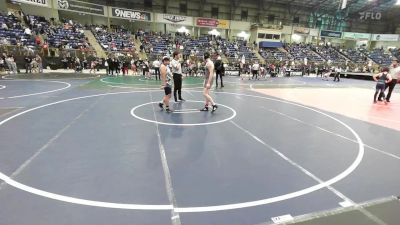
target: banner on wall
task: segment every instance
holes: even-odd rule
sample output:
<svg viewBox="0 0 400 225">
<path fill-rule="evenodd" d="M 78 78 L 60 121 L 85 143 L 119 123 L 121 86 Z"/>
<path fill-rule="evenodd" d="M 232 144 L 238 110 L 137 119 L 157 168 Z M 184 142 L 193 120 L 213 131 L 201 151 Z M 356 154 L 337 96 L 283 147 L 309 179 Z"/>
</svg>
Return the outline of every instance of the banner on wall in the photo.
<svg viewBox="0 0 400 225">
<path fill-rule="evenodd" d="M 126 9 L 121 8 L 111 7 L 112 12 L 111 13 L 112 17 L 117 18 L 132 20 L 149 21 L 151 21 L 151 13 L 147 12 L 140 11 L 136 10 Z"/>
<path fill-rule="evenodd" d="M 177 24 L 184 25 L 193 26 L 193 17 L 183 16 L 178 15 L 162 14 L 156 14 L 156 22 L 163 23 Z"/>
<path fill-rule="evenodd" d="M 75 0 L 57 0 L 57 7 L 59 10 L 63 10 L 77 12 L 90 14 L 99 15 L 105 16 L 105 7 L 102 5 L 92 4 L 94 3 L 83 2 Z"/>
<path fill-rule="evenodd" d="M 310 29 L 310 33 L 309 34 L 310 36 L 314 36 L 317 37 L 319 33 L 319 29 Z"/>
<path fill-rule="evenodd" d="M 308 35 L 310 33 L 310 29 L 309 28 L 299 27 L 294 27 L 293 29 L 293 33 L 295 34 L 299 34 Z"/>
<path fill-rule="evenodd" d="M 335 31 L 321 30 L 321 32 L 320 36 L 323 37 L 341 38 L 342 36 L 342 32 Z"/>
<path fill-rule="evenodd" d="M 14 0 L 12 1 L 21 3 L 30 4 L 38 6 L 47 7 L 51 7 L 49 1 L 51 0 Z"/>
<path fill-rule="evenodd" d="M 361 40 L 369 40 L 371 36 L 371 34 L 367 33 L 355 33 L 349 32 L 345 32 L 343 33 L 343 37 L 344 39 Z"/>
<path fill-rule="evenodd" d="M 225 29 L 229 29 L 229 20 L 216 19 L 208 18 L 197 18 L 196 20 L 196 24 L 197 26 L 206 27 L 220 28 Z"/>
<path fill-rule="evenodd" d="M 373 34 L 372 37 L 372 41 L 399 41 L 400 36 L 397 34 Z"/>
</svg>

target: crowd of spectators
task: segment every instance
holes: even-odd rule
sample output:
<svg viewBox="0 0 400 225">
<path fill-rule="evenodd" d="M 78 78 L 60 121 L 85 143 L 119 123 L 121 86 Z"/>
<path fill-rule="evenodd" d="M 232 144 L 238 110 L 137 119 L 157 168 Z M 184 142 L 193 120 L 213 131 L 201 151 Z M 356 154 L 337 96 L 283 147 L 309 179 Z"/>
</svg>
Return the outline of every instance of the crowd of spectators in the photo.
<svg viewBox="0 0 400 225">
<path fill-rule="evenodd" d="M 130 31 L 121 26 L 113 26 L 110 31 L 107 27 L 103 25 L 104 26 L 91 26 L 91 29 L 96 39 L 103 49 L 110 52 L 113 51 L 122 51 L 127 52 L 131 51 L 136 52 L 133 36 Z"/>
<path fill-rule="evenodd" d="M 346 50 L 342 50 L 342 53 L 353 62 L 359 64 L 363 64 L 367 63 L 368 59 L 368 58 L 364 53 L 362 49 L 344 49 Z"/>
<path fill-rule="evenodd" d="M 31 33 L 29 28 L 22 24 L 21 20 L 13 14 L 9 13 L 8 15 L 1 15 L 0 13 L 0 44 L 3 45 L 9 45 L 24 46 L 22 45 L 34 46 L 35 44 L 33 39 L 32 38 Z"/>
<path fill-rule="evenodd" d="M 121 52 L 132 52 L 136 53 L 135 40 L 140 40 L 140 51 L 146 53 L 149 61 L 147 63 L 150 68 L 153 61 L 160 60 L 163 55 L 171 55 L 173 51 L 178 50 L 182 53 L 186 70 L 191 71 L 198 67 L 197 63 L 206 51 L 215 54 L 224 55 L 228 60 L 237 62 L 243 59 L 251 63 L 258 60 L 253 50 L 255 47 L 242 40 L 229 41 L 218 36 L 206 35 L 196 38 L 184 33 L 171 33 L 163 34 L 159 32 L 146 32 L 142 30 L 132 33 L 121 26 L 113 26 L 109 29 L 103 25 L 94 25 L 84 26 L 71 20 L 62 20 L 58 22 L 47 20 L 43 17 L 30 15 L 25 15 L 21 12 L 16 17 L 12 12 L 5 15 L 0 15 L 0 46 L 24 46 L 25 65 L 26 69 L 35 68 L 41 71 L 41 59 L 37 58 L 37 50 L 42 51 L 46 57 L 49 48 L 64 50 L 85 50 L 92 49 L 83 29 L 91 29 L 98 43 L 108 52 L 112 52 L 118 57 Z M 287 44 L 283 49 L 271 48 L 259 48 L 260 55 L 268 61 L 279 62 L 293 62 L 307 64 L 303 62 L 329 65 L 330 63 L 341 64 L 345 67 L 351 67 L 358 71 L 368 71 L 372 63 L 375 65 L 386 66 L 390 64 L 393 57 L 399 58 L 400 54 L 399 49 L 393 49 L 388 52 L 381 48 L 370 51 L 361 48 L 351 49 L 339 49 L 329 46 L 316 46 L 309 44 Z M 2 57 L 1 66 L 15 72 L 12 62 L 17 60 L 14 56 L 7 53 L 6 57 Z M 75 68 L 90 68 L 92 63 L 82 58 L 72 60 Z M 132 54 L 136 60 L 141 61 L 136 54 Z M 141 63 L 135 68 L 141 68 L 145 62 Z M 96 63 L 100 60 L 91 60 Z"/>
<path fill-rule="evenodd" d="M 322 62 L 325 60 L 315 52 L 315 46 L 313 46 L 309 44 L 292 44 L 290 45 L 285 45 L 285 47 L 286 51 L 290 54 L 293 59 L 297 61 L 302 61 L 305 59 L 309 60 L 307 61 L 318 62 Z"/>
<path fill-rule="evenodd" d="M 141 41 L 140 51 L 145 52 L 150 60 L 154 60 L 158 58 L 160 58 L 164 55 L 170 55 L 173 51 L 177 47 L 173 45 L 173 39 L 171 34 L 161 34 L 161 32 L 144 32 L 138 31 L 140 32 L 137 32 L 136 36 L 138 36 Z"/>
<path fill-rule="evenodd" d="M 335 48 L 327 45 L 323 46 L 321 46 L 315 47 L 315 51 L 323 58 L 327 61 L 329 61 L 329 60 L 333 62 L 342 63 L 346 62 L 346 58 Z"/>
<path fill-rule="evenodd" d="M 258 58 L 257 57 L 250 46 L 249 48 L 248 42 L 242 40 L 230 41 L 220 38 L 222 39 L 217 40 L 217 50 L 221 50 L 224 55 L 229 59 L 232 60 L 236 59 L 240 59 L 244 56 L 245 59 L 250 60 L 255 60 Z"/>
<path fill-rule="evenodd" d="M 291 60 L 291 57 L 287 52 L 279 50 L 280 49 L 274 48 L 260 48 L 259 51 L 260 55 L 265 59 L 268 61 L 284 61 Z"/>
<path fill-rule="evenodd" d="M 383 48 L 376 48 L 369 52 L 368 52 L 367 56 L 377 64 L 384 66 L 389 66 L 392 62 L 393 55 L 389 52 L 385 52 Z"/>
<path fill-rule="evenodd" d="M 200 36 L 198 39 L 183 35 L 181 36 L 180 37 L 179 35 L 175 37 L 178 37 L 176 43 L 183 52 L 184 59 L 186 59 L 190 57 L 199 59 L 202 58 L 205 52 L 208 52 L 215 55 L 216 51 L 213 44 L 214 43 L 213 36 L 208 35 Z"/>
</svg>

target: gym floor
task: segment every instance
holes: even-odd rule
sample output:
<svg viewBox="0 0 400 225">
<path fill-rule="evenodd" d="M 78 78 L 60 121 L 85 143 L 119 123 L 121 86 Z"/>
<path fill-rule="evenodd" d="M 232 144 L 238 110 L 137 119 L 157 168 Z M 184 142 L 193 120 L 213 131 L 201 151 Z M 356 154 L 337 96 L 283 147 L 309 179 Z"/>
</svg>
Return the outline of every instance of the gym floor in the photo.
<svg viewBox="0 0 400 225">
<path fill-rule="evenodd" d="M 0 82 L 0 225 L 72 225 L 178 224 L 189 225 L 252 225 L 273 223 L 272 218 L 284 215 L 296 216 L 356 205 L 364 202 L 400 194 L 400 183 L 396 174 L 400 174 L 400 96 L 398 86 L 388 106 L 382 103 L 372 104 L 375 83 L 371 81 L 343 79 L 338 83 L 313 77 L 269 78 L 256 81 L 225 76 L 224 88 L 213 89 L 212 93 L 219 107 L 215 113 L 198 111 L 203 105 L 202 78 L 185 78 L 183 84 L 183 97 L 188 101 L 171 104 L 174 113 L 167 114 L 156 106 L 163 96 L 159 82 L 138 77 L 117 77 L 69 79 L 7 79 Z"/>
</svg>

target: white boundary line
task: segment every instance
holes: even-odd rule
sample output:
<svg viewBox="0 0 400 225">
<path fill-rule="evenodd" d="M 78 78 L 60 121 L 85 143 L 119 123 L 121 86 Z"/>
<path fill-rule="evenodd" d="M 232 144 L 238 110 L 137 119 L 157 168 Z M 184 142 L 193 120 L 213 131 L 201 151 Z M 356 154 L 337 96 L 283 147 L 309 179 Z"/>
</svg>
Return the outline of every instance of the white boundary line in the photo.
<svg viewBox="0 0 400 225">
<path fill-rule="evenodd" d="M 106 202 L 94 201 L 83 199 L 70 197 L 56 194 L 40 190 L 20 183 L 12 179 L 0 172 L 0 179 L 4 181 L 8 184 L 14 187 L 27 192 L 37 195 L 52 199 L 75 204 L 83 205 L 100 207 L 107 208 L 126 209 L 147 210 L 171 210 L 173 209 L 172 205 L 148 205 L 126 204 L 112 203 Z"/>
<path fill-rule="evenodd" d="M 113 85 L 132 85 L 133 87 L 136 86 L 161 86 L 158 84 L 131 84 L 127 83 L 115 82 L 106 81 L 105 79 L 110 78 L 108 77 L 104 77 L 106 78 L 102 78 L 101 77 L 100 82 Z M 185 86 L 198 85 L 204 85 L 204 82 L 200 82 L 202 83 L 188 84 L 181 84 Z M 139 80 L 140 82 L 140 77 Z M 144 82 L 143 80 L 142 82 Z"/>
<path fill-rule="evenodd" d="M 258 142 L 268 148 L 287 162 L 298 169 L 306 175 L 308 176 L 317 182 L 321 184 L 324 182 L 324 181 L 297 163 L 292 160 L 272 146 L 266 143 L 249 131 L 232 121 L 230 121 L 232 124 L 250 136 Z M 333 187 L 331 186 L 327 186 L 326 188 L 345 202 L 348 203 L 353 206 L 354 205 L 358 206 L 355 202 Z M 380 225 L 387 225 L 382 221 L 378 218 L 367 211 L 360 208 L 359 210 L 367 216 L 376 222 Z"/>
<path fill-rule="evenodd" d="M 100 78 L 97 76 L 101 74 L 96 74 L 96 76 L 86 77 L 72 77 L 56 78 L 48 78 L 30 79 L 20 79 L 16 76 L 12 75 L 4 75 L 3 74 L 2 79 L 7 80 L 25 80 L 30 81 L 42 79 L 60 80 L 80 80 L 95 79 Z M 68 74 L 66 73 L 56 73 L 59 74 Z M 50 73 L 45 73 L 48 74 L 52 74 Z"/>
<path fill-rule="evenodd" d="M 298 122 L 318 129 L 325 132 L 344 139 L 352 142 L 357 143 L 357 140 L 352 139 L 344 136 L 340 134 L 333 132 L 321 127 L 311 124 L 308 123 L 299 119 L 286 114 L 282 113 L 281 112 L 265 108 L 266 107 L 260 107 L 274 113 L 288 118 Z M 400 160 L 400 156 L 387 152 L 383 151 L 373 147 L 366 144 L 364 144 L 364 146 L 380 153 L 396 159 Z"/>
<path fill-rule="evenodd" d="M 155 123 L 159 148 L 159 151 L 163 170 L 165 181 L 165 186 L 170 205 L 172 205 L 174 209 L 175 208 L 177 204 L 177 203 L 172 183 L 171 175 L 166 155 L 166 150 L 162 141 L 160 132 L 159 125 L 158 123 Z M 179 213 L 178 213 L 173 210 L 171 210 L 171 221 L 173 225 L 181 225 L 180 217 Z M 152 110 L 155 122 L 156 120 L 157 122 L 157 118 L 154 104 L 152 104 Z M 152 92 L 148 92 L 150 96 L 150 100 L 153 101 L 153 97 Z"/>
<path fill-rule="evenodd" d="M 113 88 L 130 89 L 134 89 L 147 90 L 163 90 L 160 88 L 161 86 L 158 88 L 154 87 L 146 88 L 142 87 L 128 86 L 123 86 L 109 85 L 110 84 L 106 85 Z M 202 89 L 204 88 L 202 87 L 188 87 L 190 88 L 185 88 L 185 90 Z"/>
<path fill-rule="evenodd" d="M 174 111 L 171 113 L 178 114 L 186 114 L 195 113 L 199 113 L 202 111 L 198 110 L 196 111 Z"/>
<path fill-rule="evenodd" d="M 362 160 L 365 152 L 364 146 L 363 142 L 359 136 L 350 126 L 338 119 L 330 115 L 315 109 L 295 103 L 278 99 L 275 99 L 267 97 L 254 95 L 233 93 L 225 92 L 220 92 L 217 94 L 222 94 L 235 95 L 265 99 L 288 104 L 301 107 L 320 114 L 325 116 L 339 123 L 348 129 L 355 137 L 359 145 L 358 152 L 357 156 L 354 162 L 344 171 L 335 177 L 316 185 L 297 191 L 279 196 L 274 197 L 255 201 L 245 202 L 233 204 L 220 205 L 199 207 L 184 207 L 176 208 L 175 211 L 184 213 L 185 212 L 205 212 L 226 210 L 237 209 L 256 206 L 264 205 L 272 203 L 286 200 L 304 195 L 321 189 L 330 186 L 339 181 L 343 179 L 349 175 L 358 167 Z"/>
<path fill-rule="evenodd" d="M 126 204 L 107 202 L 102 202 L 75 198 L 48 192 L 37 189 L 20 183 L 0 172 L 0 179 L 4 181 L 8 184 L 14 187 L 27 192 L 44 197 L 65 202 L 84 205 L 109 208 L 146 210 L 172 210 L 183 213 L 188 212 L 205 212 L 227 210 L 244 208 L 263 205 L 286 200 L 308 194 L 329 186 L 343 179 L 352 173 L 360 164 L 364 155 L 364 146 L 363 142 L 357 133 L 348 125 L 336 118 L 330 115 L 309 107 L 294 103 L 278 99 L 275 99 L 262 96 L 225 92 L 220 92 L 216 94 L 236 95 L 269 100 L 288 104 L 307 109 L 325 116 L 339 123 L 348 129 L 355 137 L 359 146 L 358 154 L 354 162 L 343 172 L 331 179 L 322 183 L 297 191 L 279 196 L 253 201 L 230 204 L 198 207 L 179 207 L 175 208 L 171 205 L 150 205 Z M 92 95 L 73 98 L 59 101 L 32 108 L 19 113 L 5 119 L 0 122 L 0 126 L 17 117 L 32 111 L 46 107 L 58 104 L 75 100 L 108 95 L 112 95 L 136 93 L 148 93 L 148 91 L 132 91 L 130 92 L 121 92 L 101 94 Z M 201 91 L 192 91 L 196 93 Z"/>
<path fill-rule="evenodd" d="M 11 82 L 18 81 L 25 81 L 32 82 L 30 81 L 39 82 L 49 82 L 54 83 L 65 84 L 66 86 L 62 88 L 57 89 L 49 91 L 34 93 L 30 94 L 22 95 L 7 97 L 0 98 L 1 99 L 10 99 L 26 97 L 31 96 L 46 94 L 61 91 L 67 89 L 71 87 L 71 84 L 66 82 L 59 81 L 55 81 L 37 80 L 5 80 L 6 82 L 13 81 Z"/>
<path fill-rule="evenodd" d="M 276 84 L 277 80 L 273 80 L 273 78 L 271 79 L 263 80 L 259 80 L 252 82 L 248 80 L 243 80 L 241 83 L 239 79 L 239 82 L 228 81 L 224 81 L 224 83 L 234 84 L 241 85 L 251 85 L 258 86 L 256 85 L 263 86 L 287 86 L 308 85 L 308 83 L 304 81 L 300 81 L 294 80 L 293 81 L 298 83 L 277 83 Z"/>
<path fill-rule="evenodd" d="M 153 120 L 146 119 L 135 114 L 135 110 L 146 105 L 157 104 L 159 103 L 157 102 L 149 102 L 137 106 L 133 108 L 132 108 L 131 112 L 130 112 L 132 116 L 140 120 L 147 122 L 164 125 L 175 126 L 201 126 L 217 124 L 222 123 L 228 121 L 232 119 L 237 115 L 236 111 L 232 108 L 228 106 L 221 104 L 218 103 L 218 106 L 222 106 L 226 108 L 227 108 L 233 112 L 232 116 L 231 116 L 228 118 L 221 120 L 212 122 L 200 123 L 184 123 L 180 124 L 172 123 L 161 122 Z M 186 100 L 186 102 L 197 102 L 202 103 L 205 101 L 198 101 L 190 100 Z M 206 113 L 208 112 L 203 112 Z"/>
</svg>

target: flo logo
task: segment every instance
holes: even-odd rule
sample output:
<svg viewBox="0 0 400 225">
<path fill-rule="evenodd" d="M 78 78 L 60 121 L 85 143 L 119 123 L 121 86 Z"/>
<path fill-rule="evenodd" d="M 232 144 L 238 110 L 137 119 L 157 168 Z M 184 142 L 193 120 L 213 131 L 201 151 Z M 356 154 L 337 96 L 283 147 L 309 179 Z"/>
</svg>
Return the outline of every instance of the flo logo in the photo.
<svg viewBox="0 0 400 225">
<path fill-rule="evenodd" d="M 62 9 L 68 9 L 69 7 L 69 2 L 66 0 L 58 0 L 58 7 Z"/>
<path fill-rule="evenodd" d="M 382 14 L 379 12 L 373 13 L 375 12 L 361 12 L 359 13 L 360 15 L 360 20 L 380 20 L 382 18 Z"/>
</svg>

